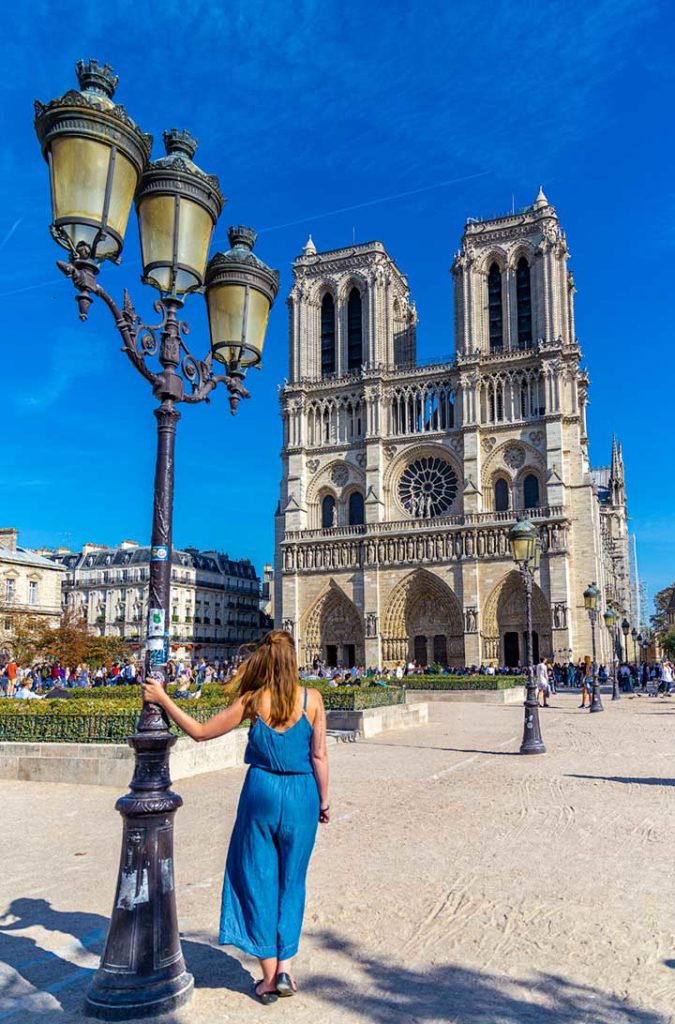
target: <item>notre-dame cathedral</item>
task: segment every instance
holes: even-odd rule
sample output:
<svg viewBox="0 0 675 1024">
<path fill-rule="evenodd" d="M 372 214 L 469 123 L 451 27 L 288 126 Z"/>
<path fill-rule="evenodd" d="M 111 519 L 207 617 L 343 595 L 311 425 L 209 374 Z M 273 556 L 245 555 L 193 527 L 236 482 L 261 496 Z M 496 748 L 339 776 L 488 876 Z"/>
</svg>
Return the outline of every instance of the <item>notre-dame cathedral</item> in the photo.
<svg viewBox="0 0 675 1024">
<path fill-rule="evenodd" d="M 509 529 L 524 510 L 539 530 L 543 553 L 533 593 L 534 657 L 578 658 L 591 653 L 591 632 L 582 592 L 593 581 L 602 593 L 600 613 L 610 605 L 622 616 L 630 614 L 626 495 L 621 450 L 614 441 L 610 467 L 590 468 L 586 419 L 588 381 L 575 331 L 574 286 L 566 240 L 553 207 L 541 190 L 530 208 L 485 220 L 469 219 L 453 264 L 455 357 L 452 361 L 416 364 L 416 313 L 405 277 L 379 241 L 319 253 L 311 239 L 293 265 L 294 283 L 289 296 L 289 376 L 281 391 L 283 435 L 281 496 L 276 521 L 276 621 L 294 636 L 301 665 L 319 656 L 332 665 L 390 666 L 408 658 L 454 666 L 485 663 L 515 665 L 525 660 L 525 601 L 523 584 L 510 555 Z M 596 632 L 599 661 L 611 658 L 611 640 L 600 615 Z"/>
</svg>

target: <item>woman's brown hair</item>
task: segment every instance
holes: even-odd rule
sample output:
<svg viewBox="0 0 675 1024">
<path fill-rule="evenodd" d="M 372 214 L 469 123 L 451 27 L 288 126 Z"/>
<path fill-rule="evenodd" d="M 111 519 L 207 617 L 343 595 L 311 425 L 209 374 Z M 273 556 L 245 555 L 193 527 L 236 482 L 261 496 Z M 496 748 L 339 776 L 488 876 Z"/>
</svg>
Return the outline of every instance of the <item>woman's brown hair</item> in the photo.
<svg viewBox="0 0 675 1024">
<path fill-rule="evenodd" d="M 270 709 L 269 724 L 274 727 L 286 724 L 293 715 L 296 707 L 298 680 L 299 676 L 295 648 L 292 638 L 285 630 L 273 630 L 264 637 L 239 667 L 232 682 L 236 695 L 244 698 L 248 714 L 258 714 L 261 692 L 266 688 L 270 695 Z"/>
</svg>

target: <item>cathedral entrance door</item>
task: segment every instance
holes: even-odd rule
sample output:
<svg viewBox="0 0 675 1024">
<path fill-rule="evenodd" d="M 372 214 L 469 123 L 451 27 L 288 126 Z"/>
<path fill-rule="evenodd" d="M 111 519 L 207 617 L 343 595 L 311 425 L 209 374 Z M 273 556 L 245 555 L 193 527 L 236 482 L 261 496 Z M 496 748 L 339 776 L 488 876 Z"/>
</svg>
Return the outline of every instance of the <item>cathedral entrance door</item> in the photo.
<svg viewBox="0 0 675 1024">
<path fill-rule="evenodd" d="M 433 641 L 433 657 L 434 661 L 439 663 L 446 668 L 448 663 L 447 652 L 447 639 L 445 635 L 435 635 Z"/>
<path fill-rule="evenodd" d="M 328 667 L 335 668 L 337 665 L 338 658 L 337 657 L 337 645 L 333 645 L 329 644 L 326 648 L 326 660 Z"/>
<path fill-rule="evenodd" d="M 414 660 L 423 665 L 427 664 L 427 637 L 419 635 L 414 637 Z"/>
<path fill-rule="evenodd" d="M 536 665 L 539 661 L 539 636 L 537 631 L 533 630 L 532 635 L 532 642 L 533 652 L 532 650 L 533 665 Z M 523 645 L 524 657 L 526 656 L 527 648 L 527 634 L 526 631 L 523 635 Z"/>
<path fill-rule="evenodd" d="M 346 644 L 343 648 L 343 663 L 346 668 L 354 667 L 356 662 L 355 644 Z"/>
<path fill-rule="evenodd" d="M 516 667 L 520 664 L 519 645 L 519 640 L 518 633 L 514 632 L 506 632 L 504 635 L 504 662 L 506 667 Z"/>
</svg>

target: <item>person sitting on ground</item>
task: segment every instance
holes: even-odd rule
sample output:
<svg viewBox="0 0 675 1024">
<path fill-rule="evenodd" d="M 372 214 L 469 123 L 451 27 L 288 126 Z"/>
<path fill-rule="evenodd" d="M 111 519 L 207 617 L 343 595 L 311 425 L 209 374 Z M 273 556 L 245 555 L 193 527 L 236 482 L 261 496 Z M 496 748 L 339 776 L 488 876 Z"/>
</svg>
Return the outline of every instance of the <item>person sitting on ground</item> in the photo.
<svg viewBox="0 0 675 1024">
<path fill-rule="evenodd" d="M 30 674 L 26 672 L 20 683 L 19 688 L 13 695 L 15 699 L 43 699 L 43 697 L 32 691 L 32 678 Z"/>
</svg>

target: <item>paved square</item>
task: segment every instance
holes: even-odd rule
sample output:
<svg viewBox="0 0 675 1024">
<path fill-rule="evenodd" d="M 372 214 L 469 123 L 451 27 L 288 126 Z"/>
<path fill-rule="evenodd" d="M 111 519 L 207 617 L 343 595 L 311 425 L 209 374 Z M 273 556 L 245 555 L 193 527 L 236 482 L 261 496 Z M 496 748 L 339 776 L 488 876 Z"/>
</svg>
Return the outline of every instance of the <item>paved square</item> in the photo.
<svg viewBox="0 0 675 1024">
<path fill-rule="evenodd" d="M 302 990 L 295 998 L 264 1008 L 249 997 L 257 963 L 215 943 L 224 856 L 244 770 L 238 769 L 182 781 L 176 787 L 186 802 L 175 819 L 178 905 L 185 955 L 197 985 L 192 1004 L 166 1019 L 182 1024 L 237 1021 L 362 1022 L 413 1024 L 664 1024 L 675 1019 L 675 948 L 672 893 L 675 699 L 624 698 L 594 716 L 577 711 L 577 695 L 553 697 L 554 708 L 540 713 L 548 755 L 529 759 L 517 755 L 522 727 L 522 707 L 434 703 L 429 725 L 331 749 L 333 823 L 321 831 L 310 873 L 305 931 L 297 971 Z M 2 787 L 0 911 L 0 1021 L 25 1024 L 82 1021 L 82 998 L 102 942 L 114 891 L 121 831 L 113 789 L 6 782 Z"/>
</svg>

